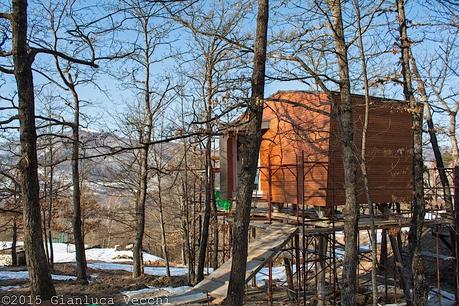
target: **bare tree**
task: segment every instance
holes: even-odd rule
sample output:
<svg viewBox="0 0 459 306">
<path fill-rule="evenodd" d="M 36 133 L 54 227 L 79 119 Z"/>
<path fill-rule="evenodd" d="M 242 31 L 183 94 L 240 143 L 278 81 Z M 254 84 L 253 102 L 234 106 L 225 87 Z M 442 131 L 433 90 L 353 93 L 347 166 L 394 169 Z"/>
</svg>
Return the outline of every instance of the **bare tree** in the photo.
<svg viewBox="0 0 459 306">
<path fill-rule="evenodd" d="M 49 273 L 43 246 L 42 232 L 40 218 L 38 177 L 37 170 L 36 137 L 34 110 L 34 94 L 32 68 L 33 57 L 31 57 L 27 43 L 27 1 L 14 1 L 11 15 L 4 15 L 11 21 L 13 33 L 13 41 L 12 50 L 14 65 L 14 72 L 18 88 L 19 108 L 21 159 L 20 163 L 24 224 L 24 240 L 29 271 L 32 297 L 40 296 L 45 300 L 49 300 L 55 293 L 54 287 L 51 280 Z"/>
<path fill-rule="evenodd" d="M 412 113 L 413 135 L 413 179 L 414 185 L 413 214 L 410 229 L 410 234 L 411 238 L 410 245 L 409 262 L 411 269 L 413 283 L 412 298 L 413 305 L 426 305 L 427 301 L 427 291 L 426 280 L 424 274 L 423 262 L 421 256 L 421 247 L 420 243 L 422 235 L 425 211 L 425 205 L 423 179 L 422 132 L 422 109 L 418 106 L 413 92 L 411 70 L 410 65 L 411 45 L 407 31 L 407 24 L 405 12 L 405 0 L 396 0 L 400 36 L 401 58 L 401 62 L 402 68 L 401 72 L 403 79 L 403 90 L 405 98 L 408 102 Z"/>
<path fill-rule="evenodd" d="M 39 161 L 44 170 L 43 197 L 46 203 L 43 206 L 43 226 L 45 242 L 45 249 L 50 267 L 53 271 L 54 263 L 54 255 L 52 227 L 53 219 L 53 202 L 59 189 L 54 187 L 56 178 L 54 177 L 55 169 L 62 161 L 55 157 L 55 146 L 60 141 L 57 136 L 59 136 L 63 130 L 63 127 L 57 128 L 53 125 L 44 123 L 46 126 L 41 128 L 44 134 L 42 135 L 38 135 L 40 141 L 37 143 L 44 152 L 43 160 Z M 60 111 L 56 105 L 56 99 L 50 94 L 46 94 L 43 98 L 43 117 L 55 119 Z"/>
<path fill-rule="evenodd" d="M 372 269 L 371 273 L 372 289 L 372 302 L 373 306 L 377 306 L 378 304 L 377 264 L 377 241 L 376 228 L 374 218 L 375 214 L 374 209 L 374 205 L 371 199 L 368 180 L 366 156 L 366 145 L 368 126 L 369 122 L 370 94 L 367 66 L 367 59 L 363 39 L 363 33 L 361 23 L 361 14 L 360 5 L 358 0 L 353 0 L 357 23 L 358 46 L 361 59 L 365 98 L 365 103 L 364 120 L 362 130 L 361 147 L 360 162 L 360 166 L 364 188 L 365 197 L 368 205 L 369 205 L 370 221 L 370 232 L 372 256 Z"/>
<path fill-rule="evenodd" d="M 253 189 L 253 185 L 256 175 L 261 138 L 261 132 L 265 79 L 265 73 L 267 46 L 267 32 L 269 16 L 269 0 L 258 0 L 258 13 L 256 27 L 256 32 L 254 50 L 252 81 L 252 91 L 250 99 L 248 103 L 246 115 L 247 121 L 247 126 L 244 138 L 244 149 L 242 152 L 242 165 L 236 199 L 236 213 L 234 221 L 233 230 L 232 261 L 228 292 L 227 305 L 243 305 L 248 243 L 248 227 L 250 219 L 251 204 Z"/>
<path fill-rule="evenodd" d="M 215 194 L 212 143 L 220 121 L 219 118 L 232 110 L 227 105 L 233 95 L 244 88 L 244 79 L 240 76 L 244 72 L 245 58 L 234 47 L 233 43 L 224 39 L 238 32 L 241 22 L 247 13 L 247 7 L 236 9 L 229 7 L 227 3 L 215 3 L 203 9 L 187 11 L 187 21 L 181 19 L 177 20 L 189 29 L 193 38 L 191 54 L 196 64 L 193 64 L 189 73 L 190 84 L 193 89 L 192 95 L 198 97 L 193 103 L 193 108 L 196 113 L 193 122 L 194 127 L 201 126 L 204 131 L 204 138 L 201 142 L 203 147 L 204 163 L 204 214 L 199 247 L 198 264 L 196 282 L 201 281 L 204 277 L 204 268 L 208 251 L 210 232 L 212 236 L 211 251 L 212 257 L 208 259 L 215 270 L 218 266 L 218 257 L 219 237 Z M 240 43 L 245 38 L 239 38 Z"/>
<path fill-rule="evenodd" d="M 453 165 L 459 165 L 459 150 L 456 130 L 457 114 L 459 110 L 459 92 L 449 85 L 452 82 L 459 77 L 458 67 L 459 64 L 455 56 L 457 33 L 447 38 L 443 43 L 443 48 L 433 59 L 426 68 L 426 76 L 422 79 L 418 68 L 415 70 L 417 64 L 413 60 L 413 71 L 418 81 L 418 75 L 422 82 L 417 83 L 424 86 L 426 93 L 430 87 L 434 100 L 430 104 L 430 112 L 435 111 L 448 115 L 449 123 L 445 128 L 450 144 Z M 421 87 L 418 92 L 423 100 L 424 95 Z M 430 130 L 429 121 L 426 113 L 426 122 L 427 120 L 430 135 Z"/>
<path fill-rule="evenodd" d="M 138 142 L 141 147 L 139 151 L 138 185 L 135 198 L 136 232 L 134 241 L 133 256 L 133 278 L 140 277 L 143 273 L 143 243 L 145 228 L 145 204 L 147 200 L 147 185 L 150 177 L 149 172 L 149 156 L 154 126 L 153 125 L 153 118 L 155 113 L 159 108 L 159 104 L 154 104 L 152 93 L 152 88 L 153 84 L 151 80 L 153 69 L 153 64 L 159 61 L 156 57 L 155 53 L 158 45 L 164 43 L 163 41 L 169 30 L 169 26 L 157 24 L 160 13 L 163 9 L 162 5 L 154 1 L 150 2 L 135 1 L 123 1 L 122 5 L 130 17 L 133 21 L 133 29 L 139 36 L 139 42 L 135 41 L 134 48 L 138 51 L 130 56 L 133 62 L 138 63 L 140 73 L 136 75 L 137 69 L 127 73 L 133 81 L 134 89 L 140 94 L 142 102 L 141 114 L 142 116 L 136 124 L 138 125 Z"/>
<path fill-rule="evenodd" d="M 21 175 L 21 179 L 24 225 L 24 242 L 30 279 L 31 294 L 34 302 L 35 297 L 39 296 L 44 300 L 48 300 L 56 293 L 51 280 L 43 244 L 42 227 L 39 198 L 39 187 L 37 169 L 38 165 L 36 149 L 37 145 L 37 136 L 35 122 L 35 99 L 33 80 L 32 65 L 37 55 L 41 53 L 54 55 L 76 63 L 97 67 L 92 60 L 87 61 L 78 59 L 64 53 L 46 48 L 29 46 L 28 38 L 27 9 L 27 0 L 14 0 L 12 4 L 12 13 L 0 13 L 1 19 L 6 19 L 11 23 L 12 35 L 12 51 L 1 52 L 1 56 L 13 56 L 14 69 L 0 68 L 2 73 L 14 73 L 18 92 L 18 115 L 20 126 L 21 159 L 19 164 Z"/>
<path fill-rule="evenodd" d="M 34 93 L 32 69 L 33 58 L 27 43 L 27 1 L 23 0 L 13 1 L 13 10 L 11 15 L 6 15 L 11 22 L 13 33 L 13 41 L 12 50 L 14 65 L 14 72 L 17 84 L 19 108 L 21 159 L 19 166 L 21 174 L 21 180 L 24 222 L 24 242 L 29 273 L 31 294 L 34 300 L 38 295 L 44 300 L 50 300 L 56 293 L 50 276 L 44 250 L 40 217 L 39 190 L 37 168 L 36 142 Z"/>
<path fill-rule="evenodd" d="M 446 208 L 450 215 L 453 216 L 453 207 L 452 196 L 450 186 L 443 159 L 442 152 L 441 152 L 433 119 L 433 116 L 428 96 L 424 79 L 423 80 L 417 67 L 417 63 L 413 55 L 411 54 L 411 61 L 412 71 L 415 79 L 417 83 L 417 92 L 420 96 L 423 107 L 424 115 L 427 125 L 428 132 L 430 141 L 434 155 L 438 172 L 442 186 Z M 454 157 L 454 150 L 452 147 L 453 155 Z M 455 235 L 453 234 L 451 238 Z"/>
<path fill-rule="evenodd" d="M 342 303 L 345 305 L 356 305 L 357 279 L 356 275 L 358 258 L 358 223 L 359 207 L 356 196 L 356 173 L 354 149 L 352 109 L 350 80 L 347 51 L 348 47 L 346 43 L 342 15 L 341 0 L 330 0 L 326 2 L 330 8 L 333 18 L 333 29 L 340 82 L 340 102 L 336 103 L 337 109 L 337 116 L 340 128 L 344 174 L 345 203 L 344 214 L 345 252 L 343 263 L 342 288 Z"/>
<path fill-rule="evenodd" d="M 70 54 L 87 52 L 92 53 L 94 60 L 95 45 L 100 32 L 105 33 L 112 29 L 108 26 L 100 29 L 96 26 L 88 28 L 83 20 L 79 20 L 79 15 L 76 11 L 83 8 L 75 8 L 75 2 L 66 0 L 55 3 L 43 4 L 41 8 L 47 15 L 49 22 L 49 30 L 52 38 L 46 44 L 49 49 L 53 51 L 54 63 L 54 69 L 40 67 L 34 70 L 42 76 L 53 86 L 65 92 L 67 95 L 62 97 L 70 107 L 72 114 L 71 122 L 54 118 L 43 118 L 50 120 L 54 124 L 60 124 L 64 127 L 71 129 L 72 152 L 71 156 L 72 182 L 72 199 L 73 213 L 72 224 L 76 258 L 76 276 L 83 283 L 87 283 L 88 281 L 82 218 L 81 204 L 80 149 L 82 142 L 80 138 L 81 119 L 82 115 L 81 109 L 85 102 L 80 96 L 78 88 L 90 84 L 94 84 L 94 71 L 81 69 L 81 67 L 73 65 L 72 60 L 58 57 L 58 50 L 66 50 Z M 65 31 L 64 25 L 69 26 L 70 23 L 75 29 L 70 38 L 63 36 L 61 32 Z M 57 74 L 60 78 L 54 79 L 53 74 Z M 101 20 L 105 20 L 106 16 L 101 16 Z M 70 20 L 66 22 L 67 15 Z M 85 8 L 89 13 L 89 8 Z M 75 42 L 75 38 L 80 39 Z M 48 123 L 49 127 L 53 125 Z"/>
</svg>

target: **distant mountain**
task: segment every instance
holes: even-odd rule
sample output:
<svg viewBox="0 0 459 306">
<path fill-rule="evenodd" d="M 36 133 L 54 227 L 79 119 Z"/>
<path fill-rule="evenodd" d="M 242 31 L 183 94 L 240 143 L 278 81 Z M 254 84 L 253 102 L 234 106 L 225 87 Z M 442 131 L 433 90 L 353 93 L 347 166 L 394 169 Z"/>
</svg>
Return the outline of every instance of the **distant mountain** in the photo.
<svg viewBox="0 0 459 306">
<path fill-rule="evenodd" d="M 136 169 L 138 165 L 138 149 L 140 145 L 136 142 L 109 132 L 101 132 L 92 130 L 80 129 L 80 146 L 80 166 L 81 176 L 85 181 L 85 185 L 89 187 L 93 193 L 99 196 L 113 194 L 114 190 L 122 191 L 136 186 Z M 71 164 L 72 148 L 71 133 L 67 132 L 60 137 L 53 137 L 53 163 L 56 164 L 54 168 L 54 179 L 66 184 L 71 184 Z M 150 164 L 156 168 L 155 160 L 162 165 L 166 165 L 180 161 L 182 145 L 176 142 L 167 142 L 152 146 Z M 18 164 L 19 143 L 8 142 L 1 145 L 0 152 L 0 162 L 2 166 Z M 45 171 L 44 165 L 50 165 L 49 138 L 39 136 L 38 145 L 39 175 L 45 177 Z M 46 172 L 50 172 L 48 166 Z"/>
</svg>

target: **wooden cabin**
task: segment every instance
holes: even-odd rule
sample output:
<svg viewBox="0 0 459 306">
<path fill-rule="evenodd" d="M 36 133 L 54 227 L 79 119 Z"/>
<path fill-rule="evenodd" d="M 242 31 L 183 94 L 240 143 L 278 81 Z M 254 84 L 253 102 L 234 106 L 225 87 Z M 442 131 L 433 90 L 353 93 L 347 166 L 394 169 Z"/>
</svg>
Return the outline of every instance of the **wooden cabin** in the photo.
<svg viewBox="0 0 459 306">
<path fill-rule="evenodd" d="M 265 102 L 262 127 L 263 137 L 260 150 L 259 171 L 254 187 L 257 193 L 267 200 L 270 193 L 272 203 L 301 204 L 320 207 L 345 204 L 344 179 L 341 150 L 339 124 L 333 116 L 334 111 L 333 106 L 326 94 L 318 92 L 284 91 L 275 94 Z M 374 203 L 408 202 L 412 200 L 412 131 L 411 116 L 408 110 L 408 102 L 371 97 L 366 151 L 370 196 Z M 238 183 L 238 175 L 242 163 L 240 153 L 243 149 L 244 125 L 232 128 L 220 138 L 220 189 L 223 197 L 231 199 L 235 196 Z M 362 131 L 365 107 L 364 96 L 352 95 L 353 108 L 354 138 L 357 154 L 360 158 Z M 363 191 L 359 166 L 357 162 L 357 177 L 359 185 L 358 200 L 361 204 L 366 202 Z M 333 93 L 334 105 L 339 104 L 340 97 L 338 93 Z"/>
</svg>

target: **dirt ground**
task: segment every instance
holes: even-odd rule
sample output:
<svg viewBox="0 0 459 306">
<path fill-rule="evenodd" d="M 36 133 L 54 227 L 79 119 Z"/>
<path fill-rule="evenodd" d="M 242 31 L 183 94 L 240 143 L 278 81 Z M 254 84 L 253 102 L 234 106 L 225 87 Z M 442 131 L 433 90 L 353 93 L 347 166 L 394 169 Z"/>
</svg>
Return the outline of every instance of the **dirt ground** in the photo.
<svg viewBox="0 0 459 306">
<path fill-rule="evenodd" d="M 169 280 L 167 277 L 145 276 L 137 280 L 133 280 L 130 273 L 126 271 L 109 271 L 88 269 L 90 275 L 96 276 L 96 279 L 87 285 L 83 285 L 75 281 L 54 281 L 55 287 L 58 295 L 51 305 L 73 305 L 94 304 L 103 305 L 103 304 L 126 305 L 126 299 L 120 292 L 137 290 L 152 286 L 160 287 L 169 286 L 175 287 L 187 285 L 186 281 L 186 277 L 172 277 Z M 27 280 L 0 280 L 0 286 L 15 286 L 19 285 L 23 288 L 8 292 L 0 292 L 0 297 L 9 296 L 10 303 L 0 303 L 0 305 L 28 305 L 28 300 L 29 292 L 27 284 Z M 74 266 L 67 264 L 56 264 L 54 274 L 72 275 L 74 272 Z M 14 269 L 8 268 L 8 272 Z M 21 300 L 16 297 L 23 297 Z M 24 270 L 24 268 L 15 270 Z M 9 301 L 7 299 L 2 301 Z"/>
<path fill-rule="evenodd" d="M 165 277 L 145 276 L 137 280 L 131 279 L 131 273 L 124 271 L 89 270 L 89 274 L 97 277 L 87 285 L 83 285 L 75 281 L 55 281 L 56 290 L 59 298 L 54 301 L 53 305 L 80 305 L 77 298 L 81 298 L 83 303 L 104 304 L 126 305 L 126 298 L 120 292 L 138 290 L 150 286 L 161 287 L 170 286 L 174 287 L 188 285 L 185 277 L 173 277 L 169 279 Z M 436 287 L 440 281 L 441 290 L 453 292 L 454 288 L 454 276 L 453 261 L 437 261 L 433 258 L 424 257 L 426 275 L 430 287 Z M 379 290 L 380 297 L 387 297 L 387 303 L 403 300 L 403 295 L 400 288 L 394 290 L 392 283 L 394 277 L 393 268 L 386 272 L 378 270 Z M 359 281 L 360 287 L 358 297 L 359 305 L 367 305 L 371 302 L 370 275 L 371 263 L 363 260 L 360 265 L 361 276 Z M 245 305 L 268 305 L 268 295 L 265 287 L 247 289 Z M 1 292 L 0 297 L 29 296 L 26 280 L 0 280 L 0 286 L 21 286 L 21 288 L 8 292 Z M 273 298 L 273 305 L 298 305 L 298 303 L 289 299 L 286 288 L 274 283 Z M 437 239 L 429 231 L 424 236 L 422 242 L 423 251 L 433 254 L 437 253 Z M 56 264 L 53 274 L 74 275 L 74 266 L 70 264 Z M 438 251 L 440 255 L 451 256 L 451 252 L 442 242 L 438 240 Z M 307 294 L 308 301 L 305 305 L 314 305 L 314 284 L 311 285 Z M 8 267 L 7 271 L 25 270 L 25 267 L 12 269 Z M 388 279 L 387 294 L 384 285 L 384 278 Z M 28 305 L 23 303 L 16 299 L 14 305 Z M 389 266 L 393 267 L 393 258 L 389 257 Z M 11 299 L 9 305 L 13 304 Z"/>
</svg>

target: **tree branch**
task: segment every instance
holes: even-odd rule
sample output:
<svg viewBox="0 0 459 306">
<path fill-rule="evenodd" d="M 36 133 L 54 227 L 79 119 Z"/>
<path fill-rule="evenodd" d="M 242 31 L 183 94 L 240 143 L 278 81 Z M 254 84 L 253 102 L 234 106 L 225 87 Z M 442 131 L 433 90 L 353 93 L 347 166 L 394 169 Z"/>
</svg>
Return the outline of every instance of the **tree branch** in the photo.
<svg viewBox="0 0 459 306">
<path fill-rule="evenodd" d="M 61 125 L 71 127 L 69 128 L 74 128 L 74 127 L 73 123 L 65 121 L 62 121 L 54 118 L 41 116 L 40 115 L 36 115 L 35 117 L 36 119 L 40 119 L 45 121 L 49 121 L 54 123 L 58 125 Z"/>
<path fill-rule="evenodd" d="M 247 46 L 237 41 L 230 39 L 227 37 L 216 32 L 208 32 L 201 29 L 197 28 L 193 24 L 178 17 L 176 17 L 172 15 L 174 20 L 190 30 L 195 33 L 206 36 L 215 37 L 232 45 L 242 50 L 244 50 L 248 52 L 254 52 L 253 48 Z"/>
<path fill-rule="evenodd" d="M 3 125 L 8 124 L 14 121 L 19 119 L 19 117 L 20 116 L 17 115 L 13 116 L 5 120 L 1 121 L 0 122 L 0 126 Z"/>
<path fill-rule="evenodd" d="M 198 132 L 188 133 L 170 137 L 168 138 L 164 138 L 148 142 L 145 142 L 143 145 L 139 146 L 125 147 L 111 148 L 109 148 L 113 150 L 110 152 L 97 154 L 88 156 L 81 157 L 78 159 L 82 160 L 109 156 L 115 155 L 123 152 L 133 150 L 140 149 L 144 148 L 144 145 L 152 145 L 169 142 L 182 139 L 189 138 L 193 136 L 205 135 L 205 132 L 201 131 Z"/>
<path fill-rule="evenodd" d="M 12 19 L 12 15 L 10 13 L 0 12 L 0 19 L 5 19 L 10 20 Z"/>
<path fill-rule="evenodd" d="M 41 53 L 53 55 L 74 63 L 85 65 L 95 68 L 99 68 L 99 67 L 93 60 L 91 61 L 84 60 L 75 58 L 64 53 L 57 51 L 49 49 L 43 48 L 31 48 L 31 49 L 34 55 L 35 54 Z"/>
<path fill-rule="evenodd" d="M 4 51 L 0 50 L 0 57 L 5 57 L 10 56 L 12 55 L 12 51 Z"/>
<path fill-rule="evenodd" d="M 10 209 L 6 209 L 0 208 L 0 212 L 3 213 L 10 213 L 17 214 L 19 215 L 23 213 L 20 211 L 18 211 Z"/>
<path fill-rule="evenodd" d="M 7 74 L 14 74 L 14 70 L 5 68 L 1 66 L 0 67 L 0 72 Z"/>
</svg>

